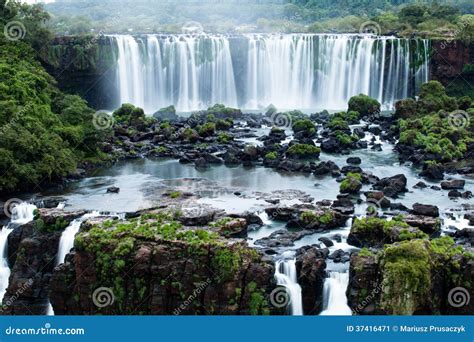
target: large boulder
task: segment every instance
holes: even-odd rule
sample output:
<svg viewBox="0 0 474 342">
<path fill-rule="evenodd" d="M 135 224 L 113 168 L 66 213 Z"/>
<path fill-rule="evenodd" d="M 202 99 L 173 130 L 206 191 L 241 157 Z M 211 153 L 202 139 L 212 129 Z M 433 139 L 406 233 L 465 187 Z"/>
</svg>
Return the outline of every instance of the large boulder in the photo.
<svg viewBox="0 0 474 342">
<path fill-rule="evenodd" d="M 383 191 L 385 195 L 390 197 L 395 198 L 400 194 L 407 191 L 406 184 L 407 186 L 407 180 L 406 176 L 402 174 L 399 174 L 394 176 L 380 179 L 374 186 L 374 190 L 375 189 Z"/>
</svg>

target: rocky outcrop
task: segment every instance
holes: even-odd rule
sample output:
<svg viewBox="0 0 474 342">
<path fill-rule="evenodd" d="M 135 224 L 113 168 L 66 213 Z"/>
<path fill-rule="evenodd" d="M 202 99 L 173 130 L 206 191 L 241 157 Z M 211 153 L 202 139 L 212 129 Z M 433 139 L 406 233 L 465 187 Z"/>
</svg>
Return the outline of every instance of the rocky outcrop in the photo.
<svg viewBox="0 0 474 342">
<path fill-rule="evenodd" d="M 323 300 L 323 290 L 326 273 L 326 265 L 325 258 L 327 255 L 327 250 L 321 250 L 314 247 L 307 246 L 298 250 L 296 256 L 296 265 L 298 277 L 298 282 L 302 290 L 303 311 L 305 315 L 313 315 L 317 314 L 322 310 Z"/>
<path fill-rule="evenodd" d="M 459 247 L 455 246 L 452 239 L 444 237 L 432 241 L 424 240 L 412 240 L 386 246 L 377 255 L 370 251 L 364 249 L 358 254 L 353 254 L 351 258 L 350 271 L 350 279 L 347 293 L 350 307 L 358 314 L 389 314 L 401 315 L 424 314 L 428 315 L 451 314 L 465 315 L 472 314 L 474 304 L 469 298 L 473 288 L 474 260 Z"/>
<path fill-rule="evenodd" d="M 67 262 L 55 268 L 51 284 L 51 302 L 57 315 L 97 314 L 164 315 L 178 314 L 228 315 L 281 313 L 281 309 L 270 306 L 269 295 L 275 287 L 273 262 L 268 261 L 255 250 L 248 248 L 242 240 L 219 238 L 214 231 L 218 228 L 206 227 L 194 228 L 180 227 L 169 217 L 154 213 L 141 216 L 140 223 L 132 221 L 111 224 L 106 221 L 100 221 L 82 227 L 82 231 L 76 238 L 76 251 L 67 256 Z M 125 225 L 127 230 L 116 232 Z"/>
</svg>

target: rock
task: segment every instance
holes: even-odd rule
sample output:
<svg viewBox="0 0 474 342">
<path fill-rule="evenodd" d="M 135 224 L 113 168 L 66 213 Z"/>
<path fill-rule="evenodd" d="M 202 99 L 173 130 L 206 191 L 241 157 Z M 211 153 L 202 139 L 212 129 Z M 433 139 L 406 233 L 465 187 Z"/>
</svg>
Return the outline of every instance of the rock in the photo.
<svg viewBox="0 0 474 342">
<path fill-rule="evenodd" d="M 153 117 L 161 121 L 166 121 L 175 122 L 179 120 L 179 116 L 176 114 L 176 110 L 174 106 L 168 106 L 170 107 L 163 108 L 153 114 Z"/>
<path fill-rule="evenodd" d="M 362 163 L 361 158 L 357 157 L 349 157 L 346 161 L 348 164 L 359 165 Z"/>
<path fill-rule="evenodd" d="M 430 236 L 434 234 L 435 235 L 439 234 L 441 229 L 441 225 L 439 219 L 434 217 L 429 216 L 411 215 L 407 215 L 403 217 L 403 221 L 409 225 L 413 227 L 417 227 L 422 231 Z"/>
<path fill-rule="evenodd" d="M 347 215 L 352 214 L 354 213 L 355 209 L 353 202 L 349 199 L 345 198 L 338 198 L 340 199 L 334 201 L 331 206 L 331 208 L 342 213 L 343 214 Z"/>
<path fill-rule="evenodd" d="M 460 198 L 462 197 L 462 193 L 458 190 L 451 190 L 450 192 L 449 190 L 448 197 L 451 198 Z"/>
<path fill-rule="evenodd" d="M 186 226 L 202 226 L 206 225 L 214 220 L 217 216 L 217 215 L 222 213 L 222 211 L 217 209 L 212 208 L 208 206 L 202 205 L 197 205 L 193 207 L 182 208 L 180 217 L 178 218 L 181 223 Z"/>
<path fill-rule="evenodd" d="M 323 161 L 316 165 L 313 172 L 315 176 L 316 175 L 325 175 L 333 172 L 339 170 L 339 168 L 334 162 L 330 161 L 325 162 Z"/>
<path fill-rule="evenodd" d="M 462 198 L 467 199 L 473 198 L 472 197 L 472 193 L 471 191 L 467 191 L 463 193 L 462 194 Z"/>
<path fill-rule="evenodd" d="M 391 197 L 395 198 L 399 194 L 407 191 L 406 187 L 407 183 L 407 179 L 404 174 L 399 174 L 392 177 L 383 178 L 377 182 L 374 186 L 375 189 L 383 191 L 385 195 Z"/>
<path fill-rule="evenodd" d="M 230 237 L 240 237 L 242 238 L 247 236 L 247 229 L 248 225 L 246 220 L 242 218 L 236 218 L 231 221 L 225 223 L 220 226 L 220 232 L 223 236 Z"/>
<path fill-rule="evenodd" d="M 367 197 L 367 202 L 373 204 L 378 207 L 381 208 L 389 208 L 391 203 L 389 199 L 385 197 L 385 194 L 381 191 L 373 192 L 375 191 L 371 191 L 363 193 Z"/>
<path fill-rule="evenodd" d="M 443 167 L 438 164 L 427 164 L 425 163 L 422 171 L 420 174 L 420 176 L 433 180 L 440 180 L 444 179 L 444 171 Z"/>
<path fill-rule="evenodd" d="M 305 236 L 313 234 L 313 232 L 308 230 L 304 230 L 296 232 L 291 232 L 284 230 L 279 230 L 274 232 L 269 236 L 260 239 L 255 241 L 255 245 L 261 246 L 266 248 L 289 247 L 294 246 L 295 241 L 299 240 Z"/>
<path fill-rule="evenodd" d="M 416 215 L 426 216 L 435 217 L 439 217 L 439 210 L 437 206 L 421 204 L 419 203 L 415 203 L 411 212 Z"/>
<path fill-rule="evenodd" d="M 203 157 L 196 159 L 195 162 L 195 167 L 200 168 L 204 168 L 208 167 L 208 163 L 205 158 L 201 158 Z"/>
<path fill-rule="evenodd" d="M 106 191 L 107 193 L 111 193 L 118 194 L 120 192 L 120 188 L 116 187 L 108 187 Z"/>
<path fill-rule="evenodd" d="M 326 253 L 322 250 L 309 246 L 305 246 L 305 247 L 298 249 L 296 253 L 296 266 L 298 283 L 301 287 L 303 308 L 304 315 L 316 315 L 322 310 L 323 300 L 323 290 L 326 273 L 326 263 L 325 261 Z"/>
<path fill-rule="evenodd" d="M 333 260 L 333 262 L 338 263 L 344 263 L 349 261 L 350 260 L 349 253 L 346 252 L 340 249 L 338 249 L 328 256 L 329 259 Z"/>
<path fill-rule="evenodd" d="M 416 184 L 415 184 L 414 188 L 423 189 L 427 187 L 426 183 L 419 181 L 421 182 L 419 182 Z"/>
<path fill-rule="evenodd" d="M 455 179 L 453 180 L 445 181 L 441 183 L 441 188 L 444 190 L 460 190 L 464 189 L 465 184 L 465 180 L 459 180 Z"/>
<path fill-rule="evenodd" d="M 363 172 L 363 171 L 360 167 L 356 166 L 347 165 L 349 166 L 344 166 L 341 170 L 341 171 L 343 174 L 354 173 L 359 173 L 359 174 Z"/>
<path fill-rule="evenodd" d="M 335 244 L 331 241 L 332 240 L 326 237 L 320 237 L 318 240 L 322 242 L 326 247 L 330 247 L 334 245 Z"/>
</svg>

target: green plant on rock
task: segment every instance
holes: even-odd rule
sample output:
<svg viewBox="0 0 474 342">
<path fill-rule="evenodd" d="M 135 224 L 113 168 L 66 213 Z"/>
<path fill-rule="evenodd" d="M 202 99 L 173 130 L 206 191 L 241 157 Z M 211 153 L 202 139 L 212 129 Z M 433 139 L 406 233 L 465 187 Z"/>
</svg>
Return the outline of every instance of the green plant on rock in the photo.
<svg viewBox="0 0 474 342">
<path fill-rule="evenodd" d="M 360 190 L 362 186 L 362 175 L 358 173 L 348 173 L 345 179 L 341 182 L 340 187 L 340 192 L 343 193 L 358 193 Z"/>
<path fill-rule="evenodd" d="M 316 125 L 310 120 L 308 119 L 304 119 L 302 120 L 298 120 L 293 124 L 292 128 L 295 134 L 296 133 L 303 133 L 304 137 L 311 138 L 315 136 L 317 131 Z"/>
<path fill-rule="evenodd" d="M 277 152 L 273 151 L 272 152 L 268 152 L 265 156 L 265 159 L 271 160 L 275 160 L 279 157 L 278 156 Z"/>
<path fill-rule="evenodd" d="M 381 107 L 380 103 L 376 100 L 364 94 L 359 94 L 361 95 L 351 97 L 349 101 L 348 107 L 348 111 L 354 111 L 359 113 L 361 117 L 364 117 L 374 115 L 380 113 Z"/>
<path fill-rule="evenodd" d="M 198 126 L 198 132 L 201 137 L 209 137 L 214 135 L 215 133 L 216 128 L 216 124 L 212 122 L 208 122 L 201 126 Z"/>
<path fill-rule="evenodd" d="M 286 155 L 291 158 L 299 159 L 312 158 L 318 158 L 321 151 L 320 148 L 313 145 L 305 144 L 295 144 L 291 146 L 290 146 L 286 152 Z"/>
</svg>

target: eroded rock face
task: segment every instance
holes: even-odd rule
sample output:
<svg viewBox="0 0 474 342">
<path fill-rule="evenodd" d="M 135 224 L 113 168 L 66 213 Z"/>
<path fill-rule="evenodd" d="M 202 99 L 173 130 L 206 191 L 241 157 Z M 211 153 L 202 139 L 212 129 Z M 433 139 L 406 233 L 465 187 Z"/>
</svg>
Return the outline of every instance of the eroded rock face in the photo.
<svg viewBox="0 0 474 342">
<path fill-rule="evenodd" d="M 76 238 L 76 251 L 68 255 L 67 262 L 57 267 L 52 277 L 50 300 L 57 315 L 123 314 L 138 315 L 142 314 L 151 315 L 219 315 L 278 314 L 282 311 L 270 305 L 269 296 L 275 286 L 273 262 L 265 258 L 254 249 L 247 247 L 244 241 L 239 239 L 226 239 L 206 233 L 204 226 L 198 232 L 193 228 L 179 228 L 180 233 L 171 237 L 166 234 L 175 234 L 168 229 L 172 226 L 161 225 L 162 235 L 146 234 L 135 230 L 133 234 L 102 236 L 101 230 L 88 227 Z M 104 294 L 102 298 L 108 305 L 100 302 L 100 292 Z M 107 224 L 100 229 L 107 229 Z"/>
<path fill-rule="evenodd" d="M 453 304 L 454 292 L 472 294 L 472 281 L 474 273 L 473 260 L 459 251 L 448 240 L 441 238 L 432 243 L 427 240 L 417 240 L 407 241 L 388 246 L 383 250 L 376 252 L 365 251 L 351 255 L 350 278 L 347 292 L 349 305 L 356 314 L 403 315 L 424 314 L 428 315 L 451 314 L 472 314 L 474 307 L 473 301 L 466 301 L 461 305 Z"/>
<path fill-rule="evenodd" d="M 56 258 L 61 232 L 59 231 L 54 232 L 40 231 L 35 227 L 34 222 L 15 228 L 8 238 L 8 257 L 11 268 L 11 273 L 7 290 L 3 300 L 4 308 L 2 313 L 8 315 L 44 315 L 47 309 L 49 282 L 56 262 Z"/>
<path fill-rule="evenodd" d="M 327 250 L 321 250 L 314 247 L 307 246 L 298 250 L 296 256 L 296 265 L 298 277 L 298 283 L 300 284 L 302 291 L 303 311 L 305 315 L 314 315 L 321 312 L 323 303 L 323 290 L 326 273 L 326 265 L 325 258 L 327 255 Z"/>
</svg>

